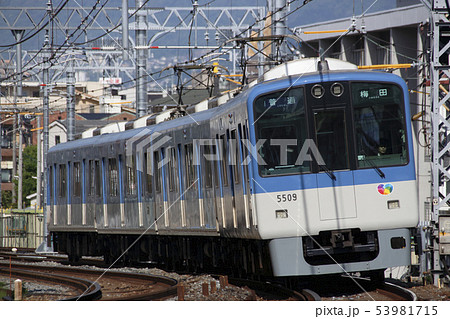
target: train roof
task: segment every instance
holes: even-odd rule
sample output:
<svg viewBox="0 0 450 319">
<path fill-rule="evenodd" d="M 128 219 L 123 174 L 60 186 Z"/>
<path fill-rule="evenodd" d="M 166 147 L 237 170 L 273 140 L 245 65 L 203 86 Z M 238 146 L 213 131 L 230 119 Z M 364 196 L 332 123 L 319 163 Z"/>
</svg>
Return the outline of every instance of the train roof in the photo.
<svg viewBox="0 0 450 319">
<path fill-rule="evenodd" d="M 145 126 L 128 130 L 112 133 L 103 134 L 59 144 L 50 149 L 49 153 L 87 147 L 94 145 L 101 145 L 114 143 L 123 140 L 129 139 L 146 129 L 156 132 L 171 130 L 178 127 L 183 127 L 197 123 L 207 122 L 217 114 L 220 114 L 234 107 L 236 103 L 240 103 L 261 93 L 265 90 L 275 90 L 279 87 L 286 86 L 286 82 L 290 85 L 300 85 L 312 82 L 334 80 L 348 80 L 349 72 L 352 73 L 352 80 L 386 81 L 388 79 L 400 83 L 405 83 L 400 77 L 389 73 L 369 71 L 357 71 L 357 67 L 350 63 L 341 61 L 334 59 L 326 59 L 328 69 L 323 72 L 319 72 L 317 66 L 318 58 L 305 59 L 292 61 L 276 67 L 267 72 L 263 76 L 251 83 L 241 92 L 233 98 L 228 99 L 225 103 L 213 108 L 187 115 L 180 118 L 165 121 L 149 126 Z M 316 67 L 312 67 L 315 63 Z"/>
<path fill-rule="evenodd" d="M 94 145 L 101 145 L 114 143 L 123 140 L 129 139 L 138 134 L 144 130 L 150 130 L 153 132 L 158 132 L 170 130 L 178 127 L 182 127 L 196 123 L 203 123 L 208 121 L 217 113 L 221 113 L 225 111 L 225 109 L 232 108 L 234 103 L 231 102 L 243 99 L 246 94 L 241 94 L 234 100 L 230 101 L 231 103 L 224 104 L 223 107 L 217 107 L 200 112 L 186 115 L 180 118 L 162 122 L 154 125 L 113 133 L 99 135 L 88 138 L 80 139 L 56 145 L 49 150 L 49 153 L 69 150 L 79 148 L 88 147 Z"/>
</svg>

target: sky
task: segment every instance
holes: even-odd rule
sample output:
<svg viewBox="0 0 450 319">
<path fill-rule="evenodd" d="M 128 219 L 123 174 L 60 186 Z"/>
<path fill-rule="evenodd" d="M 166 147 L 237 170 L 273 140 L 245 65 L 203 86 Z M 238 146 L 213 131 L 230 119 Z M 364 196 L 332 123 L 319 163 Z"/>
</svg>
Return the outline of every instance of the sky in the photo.
<svg viewBox="0 0 450 319">
<path fill-rule="evenodd" d="M 394 8 L 397 2 L 393 0 L 312 0 L 300 9 L 296 11 L 288 17 L 288 25 L 292 28 L 298 26 L 329 20 L 333 20 L 360 14 L 370 8 L 367 13 Z M 20 9 L 24 7 L 35 7 L 40 6 L 45 7 L 48 0 L 0 0 L 0 7 L 14 7 L 18 10 L 4 12 L 8 20 L 13 21 L 13 18 L 19 15 Z M 228 7 L 249 6 L 265 6 L 267 2 L 263 0 L 198 0 L 199 7 L 213 7 L 224 6 Z M 192 0 L 150 0 L 145 7 L 159 8 L 166 7 L 192 7 Z M 107 7 L 115 7 L 117 11 L 109 11 L 113 19 L 118 21 L 121 15 L 120 7 L 121 9 L 122 0 L 102 0 L 100 4 L 107 2 Z M 44 36 L 42 32 L 23 44 L 25 49 L 35 49 L 43 44 Z M 91 7 L 95 4 L 96 0 L 70 0 L 67 6 L 72 8 Z M 4 45 L 16 42 L 8 30 L 0 30 L 0 43 Z M 44 18 L 45 11 L 30 11 L 33 19 L 37 22 Z M 299 6 L 303 5 L 304 0 L 299 0 L 291 3 L 290 7 L 293 11 Z M 53 0 L 53 5 L 55 9 L 64 1 L 62 0 Z M 130 7 L 134 7 L 136 2 L 133 0 L 128 1 Z M 5 20 L 0 19 L 0 27 L 6 26 Z M 22 21 L 26 21 L 26 17 L 22 16 Z M 63 20 L 65 12 L 61 12 Z"/>
<path fill-rule="evenodd" d="M 305 0 L 286 0 L 290 5 L 290 14 L 287 20 L 289 28 L 325 21 L 337 19 L 379 11 L 395 8 L 397 1 L 411 1 L 413 5 L 417 0 L 311 0 L 305 4 Z M 10 31 L 1 29 L 6 26 L 5 18 L 11 22 L 18 17 L 18 23 L 32 25 L 24 14 L 20 10 L 25 7 L 35 7 L 45 8 L 48 0 L 0 0 L 0 8 L 11 8 L 15 10 L 0 10 L 0 54 L 5 59 L 13 59 L 15 51 L 15 46 L 8 46 L 16 42 Z M 97 8 L 106 3 L 106 7 L 115 9 L 107 11 L 112 21 L 108 21 L 103 15 L 99 14 L 96 21 L 90 24 L 99 30 L 83 33 L 78 31 L 70 40 L 75 43 L 84 41 L 105 34 L 105 28 L 116 25 L 121 19 L 122 0 L 101 0 Z M 202 8 L 228 7 L 235 8 L 245 6 L 266 6 L 268 0 L 198 0 L 198 6 Z M 188 50 L 153 50 L 154 57 L 152 65 L 159 70 L 159 61 L 165 65 L 189 60 Z M 190 38 L 192 45 L 194 36 L 185 31 L 181 32 L 166 33 L 155 41 L 152 45 L 187 45 Z M 36 51 L 42 48 L 45 36 L 44 30 L 34 35 L 35 30 L 26 30 L 23 38 L 31 38 L 22 44 L 22 50 L 30 50 L 29 56 L 36 55 L 31 51 Z M 151 0 L 146 4 L 146 8 L 180 7 L 191 8 L 193 0 Z M 94 6 L 97 0 L 69 0 L 66 6 L 67 9 L 74 9 L 86 16 Z M 30 16 L 36 22 L 48 20 L 45 10 L 30 10 Z M 108 40 L 112 45 L 121 44 L 121 33 L 114 32 L 107 36 L 103 37 L 101 41 Z M 60 30 L 54 35 L 54 47 L 58 48 L 66 39 L 66 35 Z M 68 18 L 71 10 L 62 10 L 58 16 L 64 24 Z M 207 32 L 210 39 L 209 45 L 215 45 L 215 31 L 212 26 Z M 205 31 L 198 31 L 198 45 L 205 45 Z M 192 20 L 192 14 L 184 10 L 183 15 L 187 24 Z M 208 13 L 208 19 L 212 21 L 217 17 L 220 11 Z M 55 10 L 66 0 L 52 0 Z M 136 0 L 128 0 L 130 12 L 134 10 Z M 165 20 L 164 15 L 168 11 L 156 14 L 160 21 Z M 235 19 L 239 20 L 239 10 L 231 11 Z M 80 25 L 81 17 L 73 20 L 73 26 Z M 204 52 L 199 50 L 195 51 L 196 57 L 206 53 L 209 49 Z M 102 46 L 102 44 L 91 43 L 86 46 Z M 226 16 L 223 21 L 223 25 L 229 25 Z M 148 31 L 148 39 L 156 33 Z M 134 31 L 130 31 L 130 36 L 134 39 Z M 180 20 L 174 22 L 168 25 L 175 25 Z M 130 22 L 134 22 L 134 18 L 130 18 Z M 163 59 L 169 57 L 171 61 Z M 111 36 L 118 40 L 112 40 Z M 94 10 L 92 14 L 98 12 Z"/>
</svg>

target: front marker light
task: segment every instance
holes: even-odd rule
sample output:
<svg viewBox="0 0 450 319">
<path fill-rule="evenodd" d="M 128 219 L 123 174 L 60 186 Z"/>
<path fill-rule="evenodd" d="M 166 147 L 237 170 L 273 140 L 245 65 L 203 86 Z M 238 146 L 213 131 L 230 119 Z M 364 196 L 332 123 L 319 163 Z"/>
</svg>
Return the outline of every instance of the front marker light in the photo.
<svg viewBox="0 0 450 319">
<path fill-rule="evenodd" d="M 399 200 L 392 200 L 387 202 L 388 209 L 399 209 L 400 207 Z"/>
<path fill-rule="evenodd" d="M 280 209 L 282 210 L 277 210 L 275 211 L 276 215 L 276 218 L 288 218 L 288 210 L 286 209 Z"/>
</svg>

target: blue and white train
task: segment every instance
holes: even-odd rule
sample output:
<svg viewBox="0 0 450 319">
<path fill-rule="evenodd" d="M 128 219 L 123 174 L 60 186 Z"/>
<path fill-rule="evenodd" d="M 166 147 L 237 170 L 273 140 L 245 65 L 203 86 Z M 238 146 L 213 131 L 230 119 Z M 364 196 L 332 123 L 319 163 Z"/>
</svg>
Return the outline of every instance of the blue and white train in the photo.
<svg viewBox="0 0 450 319">
<path fill-rule="evenodd" d="M 269 275 L 280 277 L 356 272 L 378 274 L 386 268 L 411 264 L 411 234 L 419 219 L 410 117 L 408 90 L 403 80 L 393 74 L 358 71 L 354 65 L 333 59 L 302 59 L 278 66 L 237 94 L 231 92 L 191 107 L 185 116 L 175 118 L 171 112 L 148 117 L 145 125 L 120 132 L 80 139 L 53 147 L 48 154 L 48 188 L 47 209 L 51 216 L 49 226 L 56 251 L 68 254 L 72 262 L 85 255 L 103 255 L 106 261 L 125 260 L 149 260 L 169 268 L 194 270 L 223 269 L 242 274 Z"/>
</svg>

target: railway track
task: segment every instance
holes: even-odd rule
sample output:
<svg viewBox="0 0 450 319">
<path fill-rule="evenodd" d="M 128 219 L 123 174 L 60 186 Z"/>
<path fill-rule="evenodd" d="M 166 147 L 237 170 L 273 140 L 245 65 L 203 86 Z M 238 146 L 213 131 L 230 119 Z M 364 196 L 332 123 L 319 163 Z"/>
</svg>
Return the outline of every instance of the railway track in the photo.
<svg viewBox="0 0 450 319">
<path fill-rule="evenodd" d="M 415 301 L 418 298 L 411 291 L 392 283 L 386 282 L 376 285 L 367 278 L 343 276 L 338 279 L 334 279 L 336 285 L 330 285 L 331 291 L 324 291 L 323 287 L 310 286 L 314 290 L 308 289 L 298 289 L 298 291 L 290 289 L 278 283 L 274 283 L 267 281 L 256 281 L 234 278 L 229 279 L 230 284 L 241 287 L 247 287 L 254 291 L 255 295 L 267 300 L 298 300 L 307 301 L 322 300 L 326 301 L 331 300 L 378 300 L 382 301 L 395 300 Z M 51 261 L 62 263 L 67 263 L 67 257 L 55 255 L 44 255 L 22 254 L 0 253 L 0 257 L 6 259 L 10 257 L 16 261 L 30 262 Z M 135 295 L 130 299 L 127 296 L 117 297 L 127 287 L 123 287 L 105 295 L 102 300 L 110 298 L 111 300 L 151 300 L 168 297 L 176 295 L 176 287 L 169 293 L 152 296 L 147 296 L 145 293 L 141 296 Z M 89 258 L 80 260 L 80 264 L 106 267 L 102 259 Z M 103 275 L 111 280 L 115 276 L 120 277 L 121 272 L 116 272 L 108 271 Z M 102 271 L 92 270 L 90 279 L 95 281 L 95 276 L 102 276 Z M 65 268 L 61 267 L 61 272 L 76 272 L 76 268 Z M 341 287 L 346 287 L 346 291 L 340 291 Z M 120 286 L 120 280 L 115 282 Z M 325 287 L 329 287 L 327 280 Z M 83 276 L 78 273 L 77 276 Z"/>
<path fill-rule="evenodd" d="M 23 262 L 41 262 L 45 261 L 50 262 L 55 262 L 63 264 L 69 264 L 68 257 L 63 255 L 52 254 L 48 255 L 44 254 L 37 254 L 30 252 L 26 252 L 14 253 L 2 251 L 0 249 L 0 258 L 11 260 Z M 93 266 L 104 267 L 105 265 L 103 258 L 98 258 L 91 257 L 87 258 L 82 258 L 76 265 L 86 265 Z"/>
<path fill-rule="evenodd" d="M 72 287 L 76 286 L 78 295 L 72 296 L 70 299 L 64 298 L 61 300 L 111 300 L 115 301 L 122 300 L 126 301 L 137 300 L 161 300 L 176 295 L 176 289 L 177 281 L 167 277 L 112 271 L 95 270 L 75 268 L 14 264 L 12 270 L 13 276 L 31 279 L 40 277 L 48 279 L 39 281 L 51 282 Z M 9 264 L 2 262 L 0 266 L 3 271 L 3 275 L 9 276 Z M 92 289 L 99 291 L 94 296 L 91 292 Z M 76 284 L 77 280 L 81 283 Z"/>
<path fill-rule="evenodd" d="M 335 277 L 335 281 L 329 280 L 327 288 L 318 289 L 319 293 L 324 301 L 331 301 L 335 300 L 340 301 L 351 301 L 355 300 L 362 301 L 368 301 L 372 300 L 381 301 L 417 301 L 417 297 L 413 292 L 398 285 L 392 282 L 382 282 L 382 283 L 371 281 L 370 279 L 350 276 L 342 276 L 340 277 Z"/>
<path fill-rule="evenodd" d="M 310 290 L 295 291 L 282 286 L 278 283 L 273 283 L 266 281 L 260 281 L 232 278 L 227 281 L 232 285 L 240 287 L 246 287 L 252 291 L 254 295 L 266 300 L 288 300 L 309 301 L 320 300 L 319 296 Z M 121 288 L 117 289 L 117 286 L 123 285 L 123 281 L 121 278 L 122 272 L 116 272 L 110 271 L 104 272 L 96 270 L 83 270 L 81 274 L 79 268 L 53 267 L 50 269 L 72 274 L 70 276 L 85 277 L 88 272 L 93 276 L 88 278 L 95 281 L 96 277 L 105 276 L 109 278 L 108 286 L 112 286 L 116 285 L 116 289 L 112 290 L 115 294 L 120 294 Z M 52 255 L 44 256 L 28 254 L 18 254 L 2 253 L 0 256 L 7 260 L 10 256 L 12 260 L 22 262 L 33 262 L 52 261 L 64 264 L 68 260 L 63 256 L 54 256 Z M 105 292 L 103 288 L 103 300 L 151 300 L 173 296 L 177 293 L 175 287 L 171 293 L 164 293 L 161 295 L 147 296 L 144 294 L 141 296 L 134 294 L 131 299 L 126 296 L 121 298 L 112 296 L 110 291 Z M 111 277 L 117 276 L 117 281 L 111 282 Z M 94 264 L 101 263 L 101 260 L 94 260 Z M 90 257 L 86 262 L 91 263 L 93 261 Z M 43 266 L 43 270 L 47 272 L 49 269 Z M 132 277 L 133 273 L 126 276 Z M 21 265 L 15 266 L 15 268 L 23 266 Z M 130 282 L 129 278 L 126 282 Z"/>
<path fill-rule="evenodd" d="M 0 274 L 6 277 L 11 275 L 22 280 L 36 282 L 53 285 L 63 286 L 71 288 L 71 297 L 66 297 L 57 300 L 69 301 L 82 300 L 80 301 L 97 300 L 101 299 L 102 295 L 101 289 L 99 284 L 85 279 L 62 275 L 44 273 L 22 269 L 18 270 L 15 266 L 13 271 L 8 268 L 2 267 L 0 269 Z"/>
<path fill-rule="evenodd" d="M 320 301 L 321 299 L 319 295 L 313 291 L 309 289 L 302 289 L 299 291 L 293 290 L 279 284 L 265 281 L 258 281 L 236 278 L 230 278 L 229 281 L 231 284 L 242 287 L 245 286 L 255 291 L 256 294 L 261 297 L 268 300 L 281 300 L 304 301 Z"/>
</svg>

